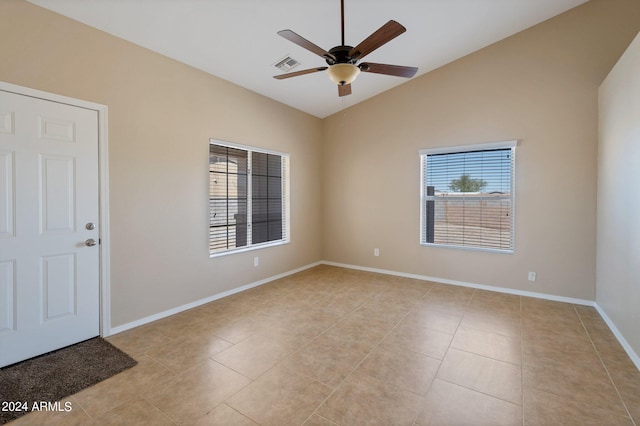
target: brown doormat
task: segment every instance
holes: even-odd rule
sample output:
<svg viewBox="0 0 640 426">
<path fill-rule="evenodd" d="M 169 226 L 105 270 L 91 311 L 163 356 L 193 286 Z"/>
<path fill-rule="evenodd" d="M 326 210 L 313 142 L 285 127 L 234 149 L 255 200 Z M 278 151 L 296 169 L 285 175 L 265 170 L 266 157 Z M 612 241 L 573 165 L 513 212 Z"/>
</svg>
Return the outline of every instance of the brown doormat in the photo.
<svg viewBox="0 0 640 426">
<path fill-rule="evenodd" d="M 37 409 L 41 403 L 54 403 L 125 370 L 137 364 L 131 357 L 100 337 L 92 339 L 18 363 L 0 369 L 0 423 L 6 423 L 32 411 L 35 403 Z"/>
</svg>

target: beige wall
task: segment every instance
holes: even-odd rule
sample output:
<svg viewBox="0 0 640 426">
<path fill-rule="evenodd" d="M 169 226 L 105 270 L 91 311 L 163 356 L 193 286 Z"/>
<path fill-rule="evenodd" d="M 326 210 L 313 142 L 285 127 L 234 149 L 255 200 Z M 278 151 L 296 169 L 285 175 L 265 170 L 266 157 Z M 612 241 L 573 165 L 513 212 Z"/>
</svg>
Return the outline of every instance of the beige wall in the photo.
<svg viewBox="0 0 640 426">
<path fill-rule="evenodd" d="M 1 0 L 0 5 L 0 81 L 16 84 L 107 105 L 109 109 L 109 129 L 112 326 L 117 326 L 318 261 L 321 257 L 319 192 L 322 121 L 234 85 L 21 0 Z M 288 245 L 213 259 L 208 256 L 208 140 L 213 138 L 288 152 L 291 158 L 292 240 Z M 260 267 L 253 268 L 253 256 L 260 256 Z"/>
<path fill-rule="evenodd" d="M 35 6 L 22 0 L 1 0 L 0 5 L 0 80 L 107 105 L 109 109 L 112 326 L 118 326 L 323 259 L 460 281 L 594 300 L 595 295 L 596 227 L 597 88 L 640 27 L 640 3 L 636 0 L 595 0 L 322 121 L 184 65 Z M 419 247 L 419 149 L 509 139 L 520 139 L 516 161 L 516 252 L 512 255 Z M 209 137 L 291 153 L 292 244 L 211 260 L 207 251 L 207 146 Z M 528 270 L 538 272 L 538 281 L 532 286 L 526 279 Z M 254 255 L 260 255 L 260 267 L 251 267 Z M 373 257 L 373 247 L 380 247 L 381 257 Z"/>
<path fill-rule="evenodd" d="M 640 354 L 640 194 L 639 186 L 640 178 L 640 40 L 639 34 L 600 87 L 600 137 L 598 161 L 598 207 L 597 212 L 598 234 L 597 257 L 597 302 L 614 323 L 636 354 Z"/>
<path fill-rule="evenodd" d="M 324 164 L 324 260 L 423 275 L 438 278 L 590 300 L 595 298 L 596 225 L 597 88 L 640 28 L 640 3 L 636 0 L 593 0 L 579 7 L 330 117 L 325 120 Z M 513 255 L 419 246 L 419 149 L 468 144 L 519 139 L 516 158 L 515 251 Z M 532 284 L 527 279 L 527 271 L 537 271 L 537 282 Z M 374 247 L 380 248 L 380 257 L 373 257 Z"/>
</svg>

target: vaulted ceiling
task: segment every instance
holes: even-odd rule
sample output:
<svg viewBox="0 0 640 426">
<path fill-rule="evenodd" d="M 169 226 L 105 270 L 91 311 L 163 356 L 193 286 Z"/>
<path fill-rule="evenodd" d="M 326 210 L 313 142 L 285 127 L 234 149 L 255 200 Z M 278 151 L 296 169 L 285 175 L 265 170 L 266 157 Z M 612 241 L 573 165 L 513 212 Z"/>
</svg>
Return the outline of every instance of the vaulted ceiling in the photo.
<svg viewBox="0 0 640 426">
<path fill-rule="evenodd" d="M 353 95 L 338 98 L 338 91 L 325 72 L 321 72 L 278 81 L 272 77 L 283 72 L 273 66 L 287 55 L 301 63 L 290 72 L 327 65 L 323 59 L 277 35 L 278 30 L 289 29 L 327 50 L 340 44 L 340 0 L 29 0 L 36 4 L 202 70 L 206 72 L 313 115 L 323 118 L 407 81 L 403 78 L 363 72 L 353 84 Z M 579 5 L 587 0 L 345 0 L 345 43 L 353 47 L 392 18 L 408 28 L 406 32 L 367 56 L 366 61 L 419 67 L 416 77 Z"/>
</svg>

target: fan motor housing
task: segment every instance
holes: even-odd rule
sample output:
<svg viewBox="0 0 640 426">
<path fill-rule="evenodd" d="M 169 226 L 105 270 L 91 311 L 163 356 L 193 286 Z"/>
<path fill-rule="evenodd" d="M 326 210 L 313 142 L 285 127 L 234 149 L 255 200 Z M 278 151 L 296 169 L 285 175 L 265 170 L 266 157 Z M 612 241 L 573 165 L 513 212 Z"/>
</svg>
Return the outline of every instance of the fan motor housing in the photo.
<svg viewBox="0 0 640 426">
<path fill-rule="evenodd" d="M 328 65 L 341 64 L 350 64 L 354 65 L 357 63 L 357 59 L 352 58 L 348 53 L 354 48 L 351 46 L 336 46 L 328 51 L 336 58 L 335 62 L 332 58 L 325 58 Z"/>
</svg>

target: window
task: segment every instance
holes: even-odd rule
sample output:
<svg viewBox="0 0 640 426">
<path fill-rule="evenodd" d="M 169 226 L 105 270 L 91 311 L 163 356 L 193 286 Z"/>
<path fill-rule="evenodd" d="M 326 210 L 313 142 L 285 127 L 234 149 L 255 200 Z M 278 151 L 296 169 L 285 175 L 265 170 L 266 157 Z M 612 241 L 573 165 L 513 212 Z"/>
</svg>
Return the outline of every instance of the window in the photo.
<svg viewBox="0 0 640 426">
<path fill-rule="evenodd" d="M 514 245 L 513 229 L 514 193 L 514 169 L 516 141 L 502 142 L 460 147 L 421 150 L 421 244 L 482 249 L 513 253 Z"/>
<path fill-rule="evenodd" d="M 209 203 L 210 215 L 209 248 L 210 254 L 214 255 L 247 249 L 285 243 L 289 243 L 289 210 L 288 155 L 265 150 L 211 140 L 209 154 Z"/>
</svg>

